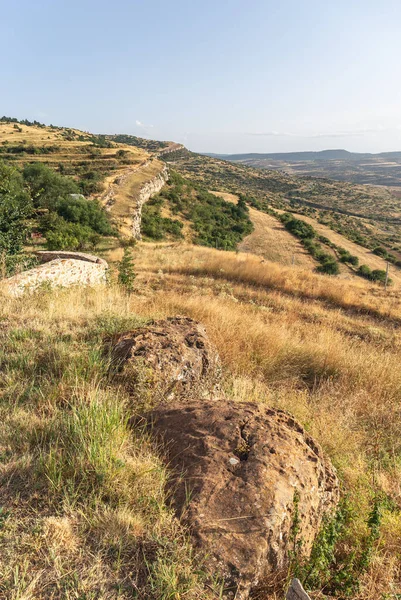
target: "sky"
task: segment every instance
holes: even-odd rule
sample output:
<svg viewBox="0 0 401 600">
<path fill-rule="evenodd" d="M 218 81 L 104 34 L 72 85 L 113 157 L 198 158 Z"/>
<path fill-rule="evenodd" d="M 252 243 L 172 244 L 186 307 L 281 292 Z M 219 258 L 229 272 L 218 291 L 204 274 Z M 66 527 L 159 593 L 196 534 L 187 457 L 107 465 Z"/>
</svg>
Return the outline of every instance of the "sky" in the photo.
<svg viewBox="0 0 401 600">
<path fill-rule="evenodd" d="M 339 148 L 360 152 L 401 151 L 401 0 L 198 0 L 0 0 L 0 49 L 2 60 L 0 83 L 0 113 L 100 133 L 126 133 L 154 139 L 175 140 L 195 151 L 223 153 L 300 151 Z"/>
</svg>

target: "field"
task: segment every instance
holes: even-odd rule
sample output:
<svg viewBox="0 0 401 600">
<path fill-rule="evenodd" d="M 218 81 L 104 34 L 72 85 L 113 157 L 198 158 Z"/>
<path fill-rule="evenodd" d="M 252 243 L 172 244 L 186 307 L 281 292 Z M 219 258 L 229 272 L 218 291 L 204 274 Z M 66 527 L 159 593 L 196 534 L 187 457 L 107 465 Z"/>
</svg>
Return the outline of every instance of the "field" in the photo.
<svg viewBox="0 0 401 600">
<path fill-rule="evenodd" d="M 381 497 L 380 529 L 367 570 L 357 575 L 361 584 L 353 599 L 372 600 L 400 589 L 401 522 L 400 419 L 401 382 L 398 365 L 401 358 L 401 301 L 397 295 L 384 293 L 362 282 L 351 283 L 268 262 L 248 254 L 236 254 L 182 244 L 139 244 L 134 251 L 137 276 L 134 294 L 129 297 L 113 283 L 102 290 L 59 290 L 17 300 L 1 299 L 1 366 L 4 377 L 0 385 L 1 405 L 1 507 L 0 591 L 5 600 L 33 600 L 91 598 L 121 599 L 136 597 L 161 600 L 185 598 L 219 598 L 219 590 L 205 580 L 201 557 L 193 553 L 187 533 L 174 518 L 163 489 L 168 476 L 161 453 L 141 430 L 130 430 L 126 423 L 134 408 L 127 393 L 109 380 L 102 347 L 104 337 L 152 319 L 181 313 L 203 321 L 223 360 L 225 378 L 224 393 L 239 402 L 252 400 L 291 411 L 316 438 L 335 464 L 353 511 L 339 553 L 363 546 L 373 499 Z M 264 598 L 281 599 L 280 583 L 276 584 Z M 316 588 L 312 597 L 321 598 Z"/>
</svg>

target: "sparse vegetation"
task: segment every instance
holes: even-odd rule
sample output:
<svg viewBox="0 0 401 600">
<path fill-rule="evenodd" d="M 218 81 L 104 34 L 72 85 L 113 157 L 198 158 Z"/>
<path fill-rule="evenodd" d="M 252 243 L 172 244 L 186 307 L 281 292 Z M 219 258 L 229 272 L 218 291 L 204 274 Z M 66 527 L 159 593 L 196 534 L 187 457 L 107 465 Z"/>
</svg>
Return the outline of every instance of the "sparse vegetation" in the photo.
<svg viewBox="0 0 401 600">
<path fill-rule="evenodd" d="M 172 170 L 168 184 L 149 205 L 145 207 L 142 229 L 144 234 L 155 239 L 162 239 L 168 234 L 176 238 L 182 237 L 182 224 L 176 220 L 161 217 L 160 210 L 164 205 L 169 208 L 173 216 L 178 216 L 190 223 L 193 231 L 192 241 L 196 244 L 220 248 L 227 250 L 234 250 L 243 237 L 252 231 L 252 225 L 245 202 L 240 200 L 237 205 L 227 202 L 204 189 L 203 187 L 184 178 Z"/>
</svg>

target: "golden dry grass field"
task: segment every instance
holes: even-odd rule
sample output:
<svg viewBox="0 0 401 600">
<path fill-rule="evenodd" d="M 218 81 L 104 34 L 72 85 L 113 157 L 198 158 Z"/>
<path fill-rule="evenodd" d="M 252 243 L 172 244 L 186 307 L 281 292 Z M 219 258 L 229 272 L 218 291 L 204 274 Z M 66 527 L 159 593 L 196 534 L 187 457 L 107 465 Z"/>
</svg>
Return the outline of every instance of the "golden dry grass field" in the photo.
<svg viewBox="0 0 401 600">
<path fill-rule="evenodd" d="M 123 144 L 115 144 L 110 148 L 97 148 L 95 156 L 90 156 L 92 145 L 91 134 L 76 129 L 29 126 L 22 124 L 18 124 L 18 129 L 14 128 L 14 123 L 0 122 L 0 144 L 8 160 L 11 154 L 6 151 L 8 146 L 22 146 L 40 148 L 54 147 L 54 151 L 48 154 L 26 152 L 25 155 L 15 154 L 14 157 L 17 164 L 34 161 L 43 162 L 50 165 L 57 166 L 61 163 L 71 163 L 84 160 L 86 155 L 94 165 L 101 165 L 105 160 L 115 158 L 116 150 L 123 149 L 128 155 L 133 164 L 139 164 L 149 157 L 148 153 L 144 150 Z M 88 138 L 80 142 L 79 137 Z"/>
<path fill-rule="evenodd" d="M 254 231 L 243 239 L 238 246 L 239 251 L 257 255 L 269 260 L 285 265 L 289 265 L 293 264 L 312 270 L 316 268 L 316 263 L 297 239 L 287 231 L 283 225 L 279 220 L 268 214 L 249 207 L 249 215 L 254 227 Z M 237 195 L 224 192 L 212 191 L 213 194 L 221 197 L 228 202 L 237 203 L 238 199 Z"/>
<path fill-rule="evenodd" d="M 224 369 L 224 393 L 239 402 L 256 401 L 291 411 L 321 444 L 337 469 L 344 494 L 352 505 L 353 514 L 341 550 L 346 554 L 361 547 L 367 534 L 367 523 L 374 498 L 383 498 L 379 531 L 367 569 L 359 575 L 361 588 L 351 596 L 356 600 L 393 599 L 401 588 L 401 410 L 401 334 L 401 300 L 398 295 L 360 281 L 348 282 L 269 262 L 249 254 L 236 254 L 182 244 L 140 244 L 133 250 L 137 274 L 134 293 L 128 297 L 113 281 L 106 288 L 45 291 L 18 299 L 3 298 L 0 307 L 0 363 L 3 376 L 0 382 L 0 491 L 0 596 L 6 600 L 34 600 L 92 598 L 119 600 L 135 597 L 156 600 L 219 599 L 219 589 L 206 578 L 201 559 L 191 548 L 189 538 L 172 513 L 163 489 L 168 473 L 163 465 L 161 452 L 141 429 L 129 429 L 128 420 L 135 408 L 125 390 L 110 381 L 102 349 L 105 336 L 137 326 L 148 319 L 174 315 L 188 315 L 204 323 L 221 356 Z M 282 600 L 282 591 L 271 591 L 262 598 Z M 313 598 L 322 598 L 319 588 L 310 591 Z"/>
</svg>

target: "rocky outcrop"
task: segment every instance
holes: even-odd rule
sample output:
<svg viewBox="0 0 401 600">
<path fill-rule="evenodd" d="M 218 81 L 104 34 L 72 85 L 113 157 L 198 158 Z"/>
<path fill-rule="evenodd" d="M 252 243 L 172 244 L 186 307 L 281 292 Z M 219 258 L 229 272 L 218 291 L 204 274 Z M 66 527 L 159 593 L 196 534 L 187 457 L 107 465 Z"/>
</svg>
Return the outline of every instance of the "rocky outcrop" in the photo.
<svg viewBox="0 0 401 600">
<path fill-rule="evenodd" d="M 188 524 L 196 544 L 210 556 L 210 568 L 213 573 L 220 572 L 224 578 L 227 593 L 238 600 L 248 598 L 250 592 L 263 578 L 274 570 L 285 567 L 292 544 L 292 525 L 296 516 L 299 521 L 299 539 L 303 540 L 303 552 L 308 553 L 325 514 L 335 508 L 339 493 L 338 482 L 333 468 L 323 455 L 321 449 L 296 421 L 286 413 L 253 403 L 242 404 L 223 400 L 212 402 L 198 402 L 182 403 L 156 408 L 151 415 L 153 432 L 165 445 L 168 463 L 174 472 L 171 483 L 172 502 L 178 515 Z"/>
<path fill-rule="evenodd" d="M 58 258 L 61 259 L 71 259 L 94 263 L 103 265 L 107 268 L 108 267 L 107 262 L 103 259 L 89 254 L 77 252 L 65 251 L 46 251 L 38 251 L 35 253 L 38 259 L 42 263 L 46 263 L 54 260 Z"/>
<path fill-rule="evenodd" d="M 156 153 L 157 158 L 158 157 L 162 157 L 169 154 L 183 150 L 186 150 L 185 146 L 179 143 L 177 143 L 171 142 L 167 147 L 163 148 Z"/>
<path fill-rule="evenodd" d="M 93 286 L 105 283 L 108 266 L 106 261 L 90 255 L 82 255 L 86 257 L 84 259 L 80 253 L 56 253 L 56 255 L 67 254 L 68 258 L 57 258 L 30 270 L 21 273 L 15 276 L 2 281 L 1 284 L 1 289 L 5 292 L 15 297 L 21 296 L 24 292 L 33 292 L 43 285 L 47 285 L 51 287 L 67 287 L 75 285 Z M 49 251 L 42 254 L 41 260 L 49 260 Z M 87 259 L 90 256 L 91 260 Z"/>
<path fill-rule="evenodd" d="M 164 165 L 163 169 L 158 174 L 158 175 L 143 184 L 139 192 L 134 209 L 132 217 L 132 234 L 135 239 L 140 240 L 141 238 L 141 231 L 142 209 L 143 205 L 148 201 L 150 197 L 159 192 L 165 184 L 168 179 L 168 171 L 167 166 Z"/>
<path fill-rule="evenodd" d="M 112 342 L 111 358 L 112 368 L 120 382 L 134 395 L 144 396 L 147 389 L 151 394 L 153 404 L 165 399 L 213 396 L 218 388 L 221 372 L 220 359 L 216 349 L 209 339 L 203 326 L 190 318 L 176 317 L 155 322 L 118 336 Z"/>
</svg>

